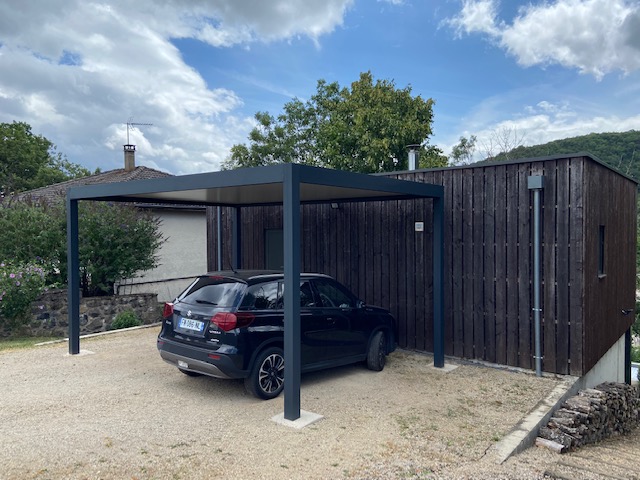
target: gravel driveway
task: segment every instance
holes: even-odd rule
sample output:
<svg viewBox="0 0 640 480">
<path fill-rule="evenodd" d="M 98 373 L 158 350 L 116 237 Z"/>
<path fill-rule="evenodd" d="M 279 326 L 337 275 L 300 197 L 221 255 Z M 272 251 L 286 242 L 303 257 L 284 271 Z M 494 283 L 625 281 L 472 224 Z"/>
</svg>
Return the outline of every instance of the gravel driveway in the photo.
<svg viewBox="0 0 640 480">
<path fill-rule="evenodd" d="M 189 377 L 161 361 L 155 346 L 157 327 L 120 332 L 81 341 L 81 347 L 92 354 L 68 357 L 66 343 L 0 353 L 0 479 L 241 479 L 488 478 L 540 478 L 557 457 L 535 448 L 499 466 L 491 459 L 491 446 L 501 438 L 558 383 L 555 379 L 466 364 L 447 374 L 431 367 L 432 357 L 400 350 L 391 355 L 383 372 L 375 373 L 357 365 L 302 376 L 301 408 L 325 416 L 322 420 L 299 431 L 275 423 L 269 419 L 283 410 L 283 398 L 262 402 L 245 393 L 243 382 Z"/>
</svg>

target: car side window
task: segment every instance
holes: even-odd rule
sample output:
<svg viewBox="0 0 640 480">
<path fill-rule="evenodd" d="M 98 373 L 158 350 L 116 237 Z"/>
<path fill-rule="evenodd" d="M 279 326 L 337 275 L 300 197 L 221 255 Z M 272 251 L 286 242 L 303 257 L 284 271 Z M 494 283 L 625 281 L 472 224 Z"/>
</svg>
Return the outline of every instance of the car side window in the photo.
<svg viewBox="0 0 640 480">
<path fill-rule="evenodd" d="M 330 279 L 314 279 L 315 286 L 319 294 L 321 306 L 327 308 L 354 308 L 356 302 L 354 297 L 337 283 L 331 280 Z"/>
<path fill-rule="evenodd" d="M 300 308 L 306 308 L 315 307 L 317 306 L 314 297 L 310 282 L 308 281 L 302 281 L 300 287 Z"/>
<path fill-rule="evenodd" d="M 248 287 L 247 292 L 241 306 L 243 308 L 262 310 L 267 309 L 278 309 L 279 289 L 279 282 L 270 282 L 268 283 L 258 284 Z"/>
<path fill-rule="evenodd" d="M 310 281 L 306 280 L 302 280 L 300 283 L 300 308 L 310 308 L 318 306 L 313 290 L 311 286 Z M 283 309 L 284 307 L 284 299 L 283 290 L 281 285 L 281 295 L 278 301 L 278 307 L 276 308 Z"/>
</svg>

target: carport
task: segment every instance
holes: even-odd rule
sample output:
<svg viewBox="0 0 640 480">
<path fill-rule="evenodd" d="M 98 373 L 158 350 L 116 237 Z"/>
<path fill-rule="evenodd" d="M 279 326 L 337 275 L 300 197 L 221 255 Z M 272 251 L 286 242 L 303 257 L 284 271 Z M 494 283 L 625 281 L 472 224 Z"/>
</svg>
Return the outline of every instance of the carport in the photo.
<svg viewBox="0 0 640 480">
<path fill-rule="evenodd" d="M 138 203 L 203 205 L 233 207 L 238 219 L 242 207 L 269 205 L 283 205 L 285 328 L 284 338 L 285 370 L 284 401 L 284 419 L 294 421 L 300 418 L 300 388 L 301 366 L 300 333 L 299 315 L 300 245 L 300 205 L 306 203 L 350 202 L 359 201 L 384 201 L 423 198 L 433 198 L 433 270 L 434 366 L 444 368 L 443 255 L 444 249 L 443 238 L 443 186 L 320 168 L 296 164 L 281 164 L 272 166 L 118 183 L 72 187 L 67 192 L 68 297 L 69 301 L 69 353 L 73 355 L 80 353 L 79 270 L 78 235 L 78 202 L 82 200 Z M 240 237 L 238 220 L 234 225 L 234 251 L 238 251 L 237 244 Z M 239 255 L 235 255 L 234 268 L 241 268 Z"/>
</svg>

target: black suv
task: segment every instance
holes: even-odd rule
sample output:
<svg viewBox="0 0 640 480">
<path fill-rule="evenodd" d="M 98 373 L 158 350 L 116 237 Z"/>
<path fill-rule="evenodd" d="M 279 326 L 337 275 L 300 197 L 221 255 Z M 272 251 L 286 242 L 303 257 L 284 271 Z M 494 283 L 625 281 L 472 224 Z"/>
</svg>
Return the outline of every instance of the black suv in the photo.
<svg viewBox="0 0 640 480">
<path fill-rule="evenodd" d="M 240 271 L 236 272 L 215 272 L 199 277 L 172 303 L 165 304 L 162 329 L 158 337 L 157 346 L 162 358 L 185 374 L 193 376 L 203 374 L 220 378 L 244 378 L 247 390 L 261 399 L 275 398 L 282 391 L 284 378 L 283 340 L 284 335 L 283 272 Z M 395 349 L 395 322 L 390 313 L 383 309 L 366 305 L 333 278 L 319 274 L 301 274 L 300 287 L 301 347 L 302 372 L 365 361 L 370 370 L 380 371 L 384 367 L 386 355 Z"/>
</svg>

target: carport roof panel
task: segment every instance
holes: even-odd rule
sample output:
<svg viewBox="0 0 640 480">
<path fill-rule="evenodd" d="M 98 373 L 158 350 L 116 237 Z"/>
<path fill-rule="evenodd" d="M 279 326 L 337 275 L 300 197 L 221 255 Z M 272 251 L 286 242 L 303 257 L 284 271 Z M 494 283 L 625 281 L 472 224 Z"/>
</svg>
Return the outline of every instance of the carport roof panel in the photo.
<svg viewBox="0 0 640 480">
<path fill-rule="evenodd" d="M 69 190 L 69 197 L 76 200 L 87 199 L 160 203 L 212 205 L 262 205 L 283 203 L 283 183 L 289 179 L 300 183 L 300 201 L 304 203 L 328 201 L 340 201 L 372 199 L 391 199 L 425 197 L 442 197 L 442 186 L 395 179 L 293 164 L 280 164 L 271 166 L 128 182 L 76 187 Z"/>
</svg>

